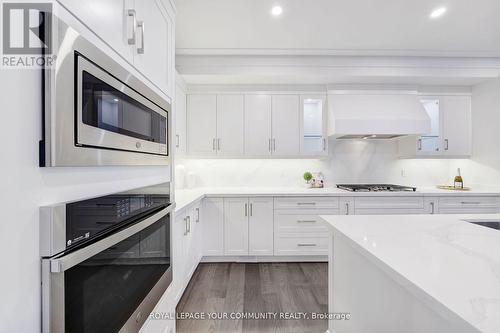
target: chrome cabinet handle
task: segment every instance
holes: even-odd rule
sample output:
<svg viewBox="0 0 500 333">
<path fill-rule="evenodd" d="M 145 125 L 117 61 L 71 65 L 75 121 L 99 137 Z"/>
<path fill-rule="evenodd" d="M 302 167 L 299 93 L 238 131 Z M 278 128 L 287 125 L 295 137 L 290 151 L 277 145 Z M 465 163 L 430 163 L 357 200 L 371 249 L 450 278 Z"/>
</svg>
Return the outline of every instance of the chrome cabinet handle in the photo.
<svg viewBox="0 0 500 333">
<path fill-rule="evenodd" d="M 128 44 L 131 45 L 135 45 L 136 41 L 136 30 L 137 24 L 136 15 L 136 11 L 133 9 L 129 9 L 127 12 L 127 16 L 130 17 L 132 17 L 133 21 L 132 32 L 132 37 L 127 39 Z"/>
<path fill-rule="evenodd" d="M 434 202 L 430 202 L 431 208 L 431 214 L 435 214 L 435 203 Z"/>
<path fill-rule="evenodd" d="M 245 216 L 248 216 L 248 205 L 249 204 L 245 203 L 245 207 L 244 212 L 245 210 Z"/>
<path fill-rule="evenodd" d="M 346 212 L 345 215 L 349 215 L 349 203 L 345 203 Z"/>
<path fill-rule="evenodd" d="M 185 230 L 184 235 L 186 236 L 188 233 L 188 220 L 186 216 L 184 219 L 185 226 Z"/>
<path fill-rule="evenodd" d="M 317 246 L 317 244 L 311 243 L 298 243 L 297 246 L 302 247 L 313 247 Z"/>
<path fill-rule="evenodd" d="M 190 233 L 191 229 L 191 221 L 190 216 L 187 216 L 188 226 L 188 231 L 186 232 Z"/>
<path fill-rule="evenodd" d="M 443 149 L 448 150 L 449 150 L 449 140 L 447 139 L 443 140 L 445 141 L 445 148 Z"/>
<path fill-rule="evenodd" d="M 323 140 L 323 151 L 326 151 L 326 139 L 325 138 L 321 139 Z"/>
<path fill-rule="evenodd" d="M 272 141 L 270 137 L 268 140 L 268 148 L 269 152 L 272 152 L 271 143 L 271 142 Z"/>
<path fill-rule="evenodd" d="M 297 205 L 316 205 L 316 202 L 297 202 Z"/>
<path fill-rule="evenodd" d="M 315 223 L 318 221 L 314 220 L 297 220 L 297 223 Z"/>
<path fill-rule="evenodd" d="M 422 138 L 418 139 L 418 150 L 421 151 L 422 149 L 422 139 L 420 139 Z"/>
<path fill-rule="evenodd" d="M 250 216 L 253 216 L 253 203 L 250 203 Z"/>
<path fill-rule="evenodd" d="M 179 134 L 176 134 L 176 147 L 179 148 L 180 144 L 180 138 Z"/>
<path fill-rule="evenodd" d="M 212 147 L 213 147 L 213 151 L 217 150 L 216 149 L 216 140 L 217 139 L 213 138 Z"/>
<path fill-rule="evenodd" d="M 220 151 L 221 141 L 221 140 L 219 137 L 217 140 L 217 150 Z"/>
<path fill-rule="evenodd" d="M 197 213 L 197 217 L 196 222 L 198 223 L 200 220 L 200 208 L 196 208 Z"/>
<path fill-rule="evenodd" d="M 465 201 L 462 201 L 461 204 L 472 204 L 477 205 L 475 204 L 480 204 L 480 202 Z"/>
<path fill-rule="evenodd" d="M 273 149 L 275 153 L 276 151 L 276 139 L 273 139 Z"/>
<path fill-rule="evenodd" d="M 137 21 L 137 27 L 141 29 L 141 47 L 137 48 L 137 53 L 140 54 L 144 54 L 145 46 L 144 36 L 145 24 L 143 21 L 139 21 L 138 23 Z"/>
</svg>

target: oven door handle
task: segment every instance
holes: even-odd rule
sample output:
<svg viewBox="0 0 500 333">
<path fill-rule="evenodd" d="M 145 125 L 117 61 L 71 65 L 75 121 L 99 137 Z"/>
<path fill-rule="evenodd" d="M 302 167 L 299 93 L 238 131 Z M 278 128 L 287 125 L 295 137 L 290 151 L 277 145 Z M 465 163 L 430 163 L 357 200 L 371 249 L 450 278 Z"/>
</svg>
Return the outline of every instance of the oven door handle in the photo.
<svg viewBox="0 0 500 333">
<path fill-rule="evenodd" d="M 172 204 L 158 212 L 131 226 L 107 237 L 93 244 L 66 255 L 63 255 L 50 260 L 50 271 L 53 273 L 58 273 L 63 272 L 88 259 L 101 252 L 122 241 L 139 232 L 153 224 L 168 214 L 171 213 L 175 206 L 176 205 Z"/>
</svg>

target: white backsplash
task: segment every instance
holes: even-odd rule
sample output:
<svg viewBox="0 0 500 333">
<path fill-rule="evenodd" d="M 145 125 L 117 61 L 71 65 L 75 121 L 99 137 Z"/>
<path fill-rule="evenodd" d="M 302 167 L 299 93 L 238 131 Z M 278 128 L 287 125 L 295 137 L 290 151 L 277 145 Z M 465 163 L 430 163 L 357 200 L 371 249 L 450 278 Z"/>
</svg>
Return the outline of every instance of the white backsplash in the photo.
<svg viewBox="0 0 500 333">
<path fill-rule="evenodd" d="M 186 159 L 178 161 L 178 169 L 185 169 L 181 172 L 177 172 L 177 176 L 185 178 L 188 173 L 195 176 L 195 187 L 210 186 L 222 187 L 231 186 L 257 187 L 268 186 L 285 186 L 296 187 L 305 186 L 302 176 L 305 171 L 316 172 L 320 171 L 324 174 L 326 186 L 331 187 L 338 183 L 375 183 L 375 182 L 430 186 L 449 182 L 449 161 L 443 160 L 399 160 L 397 153 L 397 143 L 392 141 L 369 141 L 365 140 L 351 141 L 339 141 L 331 140 L 329 156 L 324 159 Z"/>
</svg>

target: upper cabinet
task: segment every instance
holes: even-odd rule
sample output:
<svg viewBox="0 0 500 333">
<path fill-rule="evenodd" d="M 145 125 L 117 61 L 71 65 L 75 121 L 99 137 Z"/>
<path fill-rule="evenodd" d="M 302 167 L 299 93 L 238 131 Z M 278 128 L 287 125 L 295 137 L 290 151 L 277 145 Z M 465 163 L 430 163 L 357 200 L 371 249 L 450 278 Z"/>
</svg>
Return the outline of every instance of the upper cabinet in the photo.
<svg viewBox="0 0 500 333">
<path fill-rule="evenodd" d="M 302 155 L 311 155 L 315 156 L 328 154 L 327 128 L 326 117 L 327 113 L 326 104 L 326 95 L 302 95 L 300 99 L 301 112 L 300 127 L 300 150 Z"/>
<path fill-rule="evenodd" d="M 187 112 L 188 154 L 193 156 L 256 157 L 284 157 L 321 156 L 327 154 L 326 126 L 326 95 L 272 94 L 265 94 L 253 93 L 251 94 L 189 94 L 188 99 Z"/>
<path fill-rule="evenodd" d="M 110 0 L 106 1 L 92 0 L 85 1 L 69 0 L 60 0 L 61 4 L 69 10 L 76 18 L 82 22 L 95 34 L 110 46 L 116 53 L 116 57 L 121 57 L 132 65 L 153 84 L 171 98 L 175 94 L 174 90 L 175 20 L 174 8 L 169 1 L 151 0 L 147 1 L 131 0 Z"/>
<path fill-rule="evenodd" d="M 186 154 L 186 145 L 187 141 L 186 136 L 186 103 L 187 105 L 186 95 L 184 89 L 180 84 L 176 84 L 175 89 L 175 97 L 173 103 L 174 108 L 175 128 L 175 135 L 174 142 L 176 153 L 178 156 Z"/>
<path fill-rule="evenodd" d="M 174 21 L 171 13 L 167 11 L 163 3 L 157 0 L 143 1 L 136 0 L 134 6 L 136 13 L 136 40 L 134 54 L 134 63 L 135 67 L 162 90 L 169 93 L 173 92 L 174 86 L 174 77 L 175 73 L 174 68 Z"/>
<path fill-rule="evenodd" d="M 471 155 L 471 96 L 467 95 L 455 95 L 451 96 L 425 96 L 420 99 L 431 120 L 431 132 L 416 137 L 412 136 L 399 139 L 399 148 L 400 156 L 404 158 L 421 157 L 427 158 L 458 157 L 467 157 Z"/>
<path fill-rule="evenodd" d="M 258 94 L 254 95 L 245 95 L 245 112 L 244 141 L 245 155 L 249 156 L 260 157 L 270 156 L 272 152 L 271 142 L 272 130 L 271 124 L 272 96 L 263 94 Z"/>
</svg>

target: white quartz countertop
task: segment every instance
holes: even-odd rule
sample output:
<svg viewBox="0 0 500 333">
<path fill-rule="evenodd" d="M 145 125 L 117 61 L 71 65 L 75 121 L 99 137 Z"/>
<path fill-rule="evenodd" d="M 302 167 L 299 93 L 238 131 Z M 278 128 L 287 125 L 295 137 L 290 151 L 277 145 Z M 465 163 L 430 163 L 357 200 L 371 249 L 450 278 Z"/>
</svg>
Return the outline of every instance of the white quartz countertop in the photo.
<svg viewBox="0 0 500 333">
<path fill-rule="evenodd" d="M 488 195 L 500 195 L 500 188 L 495 187 L 477 188 L 470 191 L 457 191 L 443 190 L 431 187 L 417 187 L 417 191 L 391 192 L 352 192 L 332 187 L 317 189 L 312 189 L 304 187 L 203 187 L 192 189 L 176 189 L 175 193 L 176 211 L 180 211 L 192 203 L 204 197 L 231 196 L 472 196 L 477 195 L 481 196 Z"/>
<path fill-rule="evenodd" d="M 358 251 L 390 275 L 419 299 L 433 308 L 452 312 L 462 318 L 482 332 L 500 332 L 500 231 L 466 222 L 462 219 L 500 219 L 500 214 L 492 215 L 433 215 L 321 216 L 337 237 L 343 237 Z"/>
</svg>

